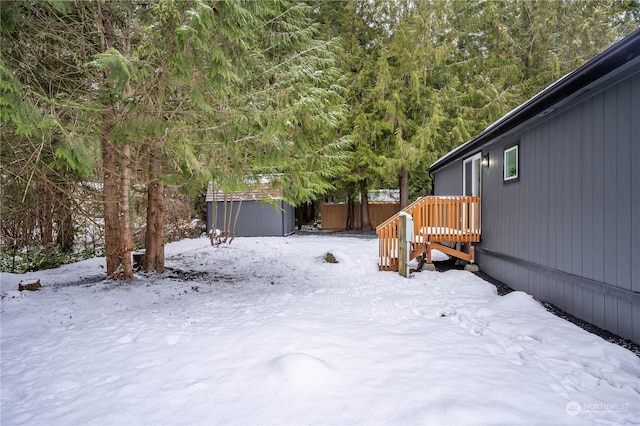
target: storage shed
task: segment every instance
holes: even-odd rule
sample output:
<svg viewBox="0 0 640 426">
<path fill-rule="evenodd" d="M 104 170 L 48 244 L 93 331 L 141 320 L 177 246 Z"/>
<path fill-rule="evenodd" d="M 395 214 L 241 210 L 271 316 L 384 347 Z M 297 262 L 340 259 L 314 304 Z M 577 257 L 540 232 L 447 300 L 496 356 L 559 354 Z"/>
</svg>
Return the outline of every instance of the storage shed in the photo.
<svg viewBox="0 0 640 426">
<path fill-rule="evenodd" d="M 558 81 L 490 126 L 481 134 L 436 161 L 429 169 L 434 179 L 434 195 L 479 195 L 481 199 L 481 240 L 475 244 L 475 261 L 484 272 L 543 301 L 549 302 L 577 317 L 640 344 L 640 30 L 637 30 L 576 70 Z"/>
<path fill-rule="evenodd" d="M 282 198 L 282 190 L 272 190 L 267 182 L 256 185 L 248 191 L 226 194 L 222 191 L 215 191 L 210 184 L 207 193 L 208 218 L 207 225 L 207 231 L 214 229 L 225 229 L 223 222 L 225 215 L 225 208 L 232 221 L 236 220 L 235 216 L 239 207 L 234 237 L 286 236 L 294 232 L 295 223 L 294 208 Z M 214 215 L 213 206 L 217 209 L 217 214 Z M 214 225 L 214 216 L 217 220 Z"/>
</svg>

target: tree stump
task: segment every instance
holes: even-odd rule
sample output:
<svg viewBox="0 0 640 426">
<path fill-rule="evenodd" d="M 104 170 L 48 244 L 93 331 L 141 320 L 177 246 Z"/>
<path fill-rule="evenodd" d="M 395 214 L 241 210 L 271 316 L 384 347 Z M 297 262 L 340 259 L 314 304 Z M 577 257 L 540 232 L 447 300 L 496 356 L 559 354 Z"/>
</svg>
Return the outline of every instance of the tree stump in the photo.
<svg viewBox="0 0 640 426">
<path fill-rule="evenodd" d="M 144 265 L 145 257 L 145 252 L 144 250 L 140 250 L 133 253 L 133 268 L 136 272 L 142 269 Z"/>
</svg>

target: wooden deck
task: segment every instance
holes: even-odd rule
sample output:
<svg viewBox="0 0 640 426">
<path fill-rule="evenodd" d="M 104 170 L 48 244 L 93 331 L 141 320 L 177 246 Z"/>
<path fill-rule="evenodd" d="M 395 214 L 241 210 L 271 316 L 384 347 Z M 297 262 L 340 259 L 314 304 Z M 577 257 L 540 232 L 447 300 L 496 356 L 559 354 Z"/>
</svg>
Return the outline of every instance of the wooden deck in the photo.
<svg viewBox="0 0 640 426">
<path fill-rule="evenodd" d="M 430 196 L 420 198 L 402 210 L 412 216 L 414 223 L 414 241 L 410 246 L 410 260 L 425 253 L 426 263 L 431 263 L 431 250 L 436 249 L 450 255 L 472 263 L 474 262 L 474 253 L 472 243 L 480 241 L 481 230 L 480 225 L 480 197 L 474 196 Z M 380 270 L 398 271 L 398 213 L 376 227 L 376 231 L 379 241 L 379 266 Z"/>
</svg>

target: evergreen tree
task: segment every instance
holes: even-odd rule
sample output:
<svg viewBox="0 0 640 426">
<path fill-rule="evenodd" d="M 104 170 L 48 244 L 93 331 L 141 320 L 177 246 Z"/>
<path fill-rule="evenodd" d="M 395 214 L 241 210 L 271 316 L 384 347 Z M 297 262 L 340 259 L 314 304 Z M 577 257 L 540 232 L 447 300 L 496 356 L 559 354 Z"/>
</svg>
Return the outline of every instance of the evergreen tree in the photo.
<svg viewBox="0 0 640 426">
<path fill-rule="evenodd" d="M 87 124 L 80 116 L 86 93 L 78 83 L 88 70 L 81 65 L 95 51 L 92 36 L 85 27 L 73 25 L 73 20 L 79 17 L 68 3 L 44 4 L 25 2 L 5 2 L 0 9 L 1 19 L 0 99 L 1 111 L 0 138 L 2 142 L 2 207 L 3 237 L 20 247 L 28 246 L 34 237 L 38 237 L 40 246 L 46 247 L 55 242 L 59 250 L 70 252 L 73 246 L 75 234 L 72 212 L 77 211 L 81 187 L 75 182 L 92 174 L 94 169 L 97 145 L 82 139 L 80 130 Z"/>
<path fill-rule="evenodd" d="M 340 62 L 351 81 L 347 88 L 348 118 L 343 133 L 352 135 L 354 146 L 350 163 L 351 173 L 337 184 L 349 192 L 384 186 L 400 186 L 402 207 L 408 202 L 410 188 L 411 198 L 428 193 L 430 182 L 425 170 L 437 158 L 480 133 L 491 123 L 638 26 L 637 16 L 638 2 L 584 1 L 531 2 L 527 1 L 498 2 L 472 1 L 462 2 L 373 0 L 368 2 L 349 2 L 343 7 L 323 8 L 326 17 L 344 38 L 344 54 Z M 334 24 L 338 12 L 341 25 Z"/>
<path fill-rule="evenodd" d="M 210 91 L 205 98 L 211 107 L 210 121 L 202 124 L 199 145 L 203 177 L 214 182 L 218 188 L 230 192 L 242 190 L 266 176 L 274 187 L 285 187 L 285 198 L 293 205 L 313 199 L 332 187 L 330 181 L 341 170 L 342 152 L 349 141 L 340 135 L 337 129 L 344 112 L 340 71 L 334 63 L 339 47 L 335 39 L 324 40 L 319 37 L 318 25 L 310 19 L 311 10 L 308 5 L 285 1 L 249 2 L 250 14 L 245 18 L 249 25 L 241 40 L 247 51 L 241 53 L 234 74 L 237 81 L 221 90 Z"/>
<path fill-rule="evenodd" d="M 439 156 L 481 132 L 486 126 L 638 26 L 638 1 L 489 2 L 478 0 L 463 2 L 384 0 L 336 2 L 167 0 L 158 2 L 3 2 L 0 12 L 0 124 L 2 180 L 2 239 L 13 244 L 31 244 L 36 234 L 41 245 L 54 244 L 69 251 L 75 242 L 71 212 L 77 210 L 79 194 L 86 180 L 101 180 L 108 276 L 131 278 L 132 225 L 129 190 L 135 182 L 147 187 L 146 270 L 160 272 L 164 269 L 164 187 L 168 184 L 189 192 L 203 187 L 209 181 L 227 192 L 241 191 L 267 177 L 274 187 L 284 187 L 286 199 L 294 205 L 317 198 L 329 191 L 343 192 L 353 201 L 359 192 L 366 207 L 368 189 L 400 185 L 403 202 L 428 192 L 429 179 L 424 170 Z M 364 207 L 362 224 L 368 225 Z"/>
</svg>

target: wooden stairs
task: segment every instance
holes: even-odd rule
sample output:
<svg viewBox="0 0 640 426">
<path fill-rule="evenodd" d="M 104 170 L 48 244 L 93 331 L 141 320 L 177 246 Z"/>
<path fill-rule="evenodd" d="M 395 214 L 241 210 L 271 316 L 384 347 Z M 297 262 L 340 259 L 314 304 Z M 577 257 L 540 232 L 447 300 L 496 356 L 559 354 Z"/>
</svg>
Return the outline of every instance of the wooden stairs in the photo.
<svg viewBox="0 0 640 426">
<path fill-rule="evenodd" d="M 424 254 L 426 263 L 432 263 L 431 250 L 436 249 L 449 255 L 471 263 L 474 263 L 474 252 L 472 243 L 480 241 L 481 232 L 480 221 L 480 196 L 428 196 L 420 198 L 402 210 L 413 217 L 414 229 L 413 241 L 410 245 L 409 261 Z M 376 227 L 376 231 L 379 241 L 379 270 L 398 271 L 398 234 L 399 212 Z"/>
</svg>

